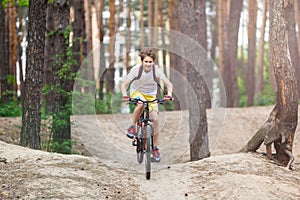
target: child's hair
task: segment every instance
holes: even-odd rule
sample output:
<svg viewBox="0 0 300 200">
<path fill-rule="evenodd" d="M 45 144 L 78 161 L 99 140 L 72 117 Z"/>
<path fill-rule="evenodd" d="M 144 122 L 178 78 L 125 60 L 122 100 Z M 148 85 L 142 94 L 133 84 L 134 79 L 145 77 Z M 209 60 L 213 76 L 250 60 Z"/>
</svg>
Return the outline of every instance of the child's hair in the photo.
<svg viewBox="0 0 300 200">
<path fill-rule="evenodd" d="M 140 58 L 141 56 L 141 60 L 142 62 L 145 58 L 146 57 L 148 56 L 152 58 L 154 62 L 156 59 L 157 55 L 156 51 L 152 48 L 145 48 L 141 50 L 139 54 Z"/>
</svg>

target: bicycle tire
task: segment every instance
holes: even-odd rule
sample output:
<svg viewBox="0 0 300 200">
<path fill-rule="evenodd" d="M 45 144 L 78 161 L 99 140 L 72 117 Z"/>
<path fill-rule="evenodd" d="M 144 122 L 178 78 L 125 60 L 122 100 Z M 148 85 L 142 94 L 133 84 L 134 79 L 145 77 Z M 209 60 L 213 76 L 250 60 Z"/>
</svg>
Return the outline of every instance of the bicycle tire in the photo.
<svg viewBox="0 0 300 200">
<path fill-rule="evenodd" d="M 136 149 L 137 155 L 137 161 L 140 165 L 143 162 L 144 154 L 145 153 L 144 148 L 144 144 L 145 144 L 143 139 L 142 136 L 144 133 L 142 132 L 144 132 L 142 128 L 140 127 L 142 126 L 138 126 L 138 130 L 137 131 L 138 135 L 137 140 L 137 145 Z"/>
<path fill-rule="evenodd" d="M 140 165 L 143 161 L 144 155 L 145 152 L 144 151 L 143 145 L 144 147 L 144 143 L 142 138 L 138 138 L 137 141 L 137 161 Z"/>
<path fill-rule="evenodd" d="M 146 175 L 146 179 L 149 180 L 151 176 L 151 147 L 150 149 L 151 145 L 151 139 L 152 138 L 148 137 L 146 139 L 146 158 L 145 163 Z"/>
</svg>

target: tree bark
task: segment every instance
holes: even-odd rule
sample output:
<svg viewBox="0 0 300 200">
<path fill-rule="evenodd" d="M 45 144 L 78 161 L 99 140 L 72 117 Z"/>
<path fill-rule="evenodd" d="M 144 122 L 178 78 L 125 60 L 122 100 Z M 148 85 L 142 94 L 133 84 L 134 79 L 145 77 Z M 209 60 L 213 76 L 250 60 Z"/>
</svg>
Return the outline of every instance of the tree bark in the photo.
<svg viewBox="0 0 300 200">
<path fill-rule="evenodd" d="M 45 43 L 46 21 L 46 16 L 47 0 L 29 0 L 29 16 L 28 47 L 26 63 L 26 75 L 24 87 L 24 100 L 22 103 L 23 112 L 22 113 L 22 122 L 21 137 L 20 144 L 34 149 L 40 149 L 40 134 L 41 112 L 41 94 L 43 82 L 44 68 L 44 49 Z"/>
<path fill-rule="evenodd" d="M 141 34 L 140 32 L 141 40 L 141 44 L 140 48 L 143 49 L 145 45 L 144 34 L 145 30 L 144 29 L 144 0 L 140 0 L 139 5 L 140 3 L 140 17 L 141 15 L 140 22 L 140 26 Z M 128 68 L 127 70 L 129 70 Z"/>
<path fill-rule="evenodd" d="M 219 70 L 222 76 L 226 92 L 226 106 L 228 107 L 232 107 L 233 105 L 232 85 L 231 80 L 231 68 L 229 54 L 229 43 L 228 38 L 229 38 L 228 34 L 229 24 L 229 16 L 228 9 L 229 11 L 229 6 L 228 6 L 230 1 L 226 0 L 218 0 L 217 3 L 218 26 L 218 39 L 219 55 L 219 59 L 218 63 L 219 67 Z M 220 101 L 224 102 L 224 99 Z"/>
<path fill-rule="evenodd" d="M 47 11 L 46 23 L 47 35 L 45 43 L 45 69 L 44 67 L 45 73 L 44 80 L 44 84 L 48 89 L 46 94 L 45 95 L 45 101 L 46 113 L 49 114 L 53 112 L 54 103 L 54 99 L 53 98 L 54 94 L 52 90 L 50 89 L 53 84 L 53 60 L 55 52 L 54 51 L 54 38 L 52 34 L 50 34 L 54 31 L 53 16 L 53 3 L 48 2 Z"/>
<path fill-rule="evenodd" d="M 264 55 L 265 37 L 265 32 L 267 16 L 268 4 L 267 0 L 263 0 L 263 5 L 262 18 L 262 22 L 260 34 L 261 35 L 260 37 L 258 53 L 258 66 L 257 79 L 256 90 L 255 95 L 261 94 L 263 92 L 264 88 Z"/>
<path fill-rule="evenodd" d="M 103 18 L 103 14 L 105 3 L 105 1 L 103 0 L 95 0 L 96 9 L 97 17 L 97 23 L 99 32 L 100 48 L 100 57 L 99 76 L 99 99 L 101 99 L 102 101 L 104 94 L 103 95 L 104 84 L 104 72 L 106 68 L 105 63 L 105 46 L 103 42 L 104 40 L 105 30 L 104 32 Z"/>
<path fill-rule="evenodd" d="M 211 38 L 210 55 L 213 60 L 217 59 L 216 58 L 216 48 L 218 44 L 218 12 L 216 10 L 216 3 L 211 1 L 209 1 L 209 4 L 210 12 L 215 12 L 216 14 L 210 18 L 211 32 Z"/>
<path fill-rule="evenodd" d="M 9 75 L 9 30 L 8 25 L 9 23 L 8 12 L 2 8 L 3 23 L 2 26 L 1 33 L 3 37 L 3 43 L 1 44 L 0 45 L 2 45 L 2 47 L 0 50 L 0 51 L 2 55 L 2 59 L 1 66 L 2 64 L 1 71 L 1 100 L 4 105 L 10 101 L 10 96 L 6 93 L 10 90 L 9 87 L 8 79 Z"/>
<path fill-rule="evenodd" d="M 268 148 L 269 147 L 274 143 L 276 152 L 275 157 L 278 161 L 284 165 L 289 165 L 292 158 L 291 156 L 295 131 L 297 126 L 298 116 L 297 87 L 297 83 L 294 69 L 289 58 L 288 47 L 287 42 L 288 44 L 288 22 L 291 10 L 293 7 L 292 2 L 288 0 L 271 0 L 270 5 L 270 31 L 270 46 L 272 55 L 272 67 L 273 65 L 277 85 L 276 100 L 276 104 L 267 121 L 255 134 L 241 151 L 247 152 L 248 151 L 256 151 L 263 141 Z M 268 149 L 267 147 L 267 154 L 268 154 Z"/>
<path fill-rule="evenodd" d="M 2 0 L 0 0 L 0 60 L 3 61 L 5 60 L 5 50 L 4 46 L 5 42 L 5 12 L 2 6 Z M 2 103 L 5 97 L 4 98 L 3 92 L 6 90 L 4 86 L 5 86 L 5 82 L 6 78 L 5 73 L 5 67 L 4 62 L 0 62 L 0 98 L 2 99 Z M 7 102 L 6 100 L 5 102 Z"/>
<path fill-rule="evenodd" d="M 94 55 L 93 53 L 91 54 L 89 53 L 93 51 L 93 46 L 92 27 L 92 17 L 91 4 L 91 0 L 84 0 L 83 6 L 85 13 L 84 11 L 85 36 L 84 34 L 83 40 L 86 40 L 85 45 L 86 43 L 86 48 L 85 46 L 86 51 L 84 52 L 82 52 L 82 60 L 87 57 L 88 54 L 89 59 L 88 59 L 90 64 L 87 65 L 81 65 L 81 63 L 78 64 L 82 67 L 86 66 L 85 67 L 87 68 L 84 70 L 85 74 L 84 73 L 83 76 L 84 80 L 89 80 L 93 81 L 95 80 L 94 73 L 94 63 L 93 65 L 94 58 L 93 60 Z M 92 94 L 96 91 L 94 90 L 96 89 L 94 84 L 90 84 L 92 85 L 88 85 L 84 90 L 86 92 L 90 94 Z M 82 68 L 81 71 L 82 73 Z"/>
<path fill-rule="evenodd" d="M 67 77 L 74 72 L 70 65 L 66 66 L 67 62 L 67 50 L 69 38 L 67 27 L 69 26 L 70 8 L 69 1 L 67 0 L 63 1 L 59 0 L 55 0 L 54 3 L 53 13 L 54 19 L 54 30 L 55 28 L 54 42 L 55 52 L 56 54 L 54 62 L 54 81 L 55 87 L 54 104 L 53 123 L 52 127 L 53 133 L 53 142 L 56 143 L 61 144 L 66 141 L 71 141 L 71 128 L 70 124 L 71 104 L 71 97 L 70 93 L 73 87 L 72 82 L 75 82 Z M 56 151 L 63 153 L 64 149 L 56 149 Z"/>
<path fill-rule="evenodd" d="M 127 30 L 128 30 L 126 38 L 126 70 L 129 71 L 130 69 L 130 60 L 131 44 L 131 29 L 130 31 L 131 25 L 131 3 L 132 2 L 128 1 L 128 8 L 127 25 Z M 141 21 L 143 21 L 143 17 L 141 14 Z M 144 30 L 141 31 L 141 32 L 142 33 Z"/>
<path fill-rule="evenodd" d="M 16 18 L 17 20 L 16 12 L 16 8 L 17 7 L 13 6 L 9 8 L 8 7 L 9 27 L 9 77 L 8 82 L 9 86 L 10 94 L 9 96 L 12 98 L 16 98 L 17 90 L 17 82 L 16 78 L 17 76 L 16 71 L 17 55 L 17 44 L 18 42 L 17 37 Z"/>
<path fill-rule="evenodd" d="M 299 74 L 300 67 L 299 64 L 299 50 L 297 40 L 297 35 L 295 19 L 295 9 L 291 10 L 289 18 L 288 33 L 288 44 L 290 55 L 292 66 L 294 67 L 296 75 Z M 295 77 L 299 77 L 297 80 L 297 85 L 298 91 L 296 92 L 299 92 L 300 82 L 300 75 Z M 299 98 L 299 93 L 298 96 Z"/>
<path fill-rule="evenodd" d="M 176 82 L 177 77 L 176 72 L 180 74 L 184 75 L 184 70 L 180 64 L 179 60 L 176 54 L 172 53 L 172 50 L 175 48 L 172 40 L 170 40 L 170 50 L 171 48 L 170 55 L 170 65 L 171 69 L 170 74 L 170 79 L 171 81 L 174 85 L 174 92 L 173 90 L 174 98 L 174 110 L 176 110 L 185 109 L 179 106 L 181 106 L 178 100 L 177 96 L 184 96 L 183 92 L 185 91 L 181 89 L 185 87 L 180 83 L 179 84 L 177 80 Z M 178 31 L 178 17 L 177 0 L 168 0 L 168 13 L 169 23 L 170 29 L 174 31 Z"/>
<path fill-rule="evenodd" d="M 247 95 L 248 99 L 247 104 L 249 106 L 253 106 L 254 102 L 255 81 L 255 71 L 256 61 L 255 63 L 256 55 L 256 37 L 257 11 L 258 9 L 257 4 L 257 0 L 250 0 L 248 10 L 249 14 L 248 31 L 248 43 L 249 47 L 248 54 L 248 63 L 247 74 L 246 76 L 247 78 L 245 82 L 247 90 Z"/>
<path fill-rule="evenodd" d="M 186 61 L 183 66 L 187 66 L 187 76 L 188 80 L 195 92 L 197 96 L 197 100 L 196 105 L 189 104 L 189 116 L 190 138 L 190 155 L 191 161 L 198 160 L 210 156 L 208 141 L 207 126 L 205 90 L 206 85 L 202 77 L 198 71 L 194 68 L 195 67 Z M 179 18 L 179 28 L 182 33 L 190 37 L 196 41 L 200 43 L 200 38 L 197 37 L 197 33 L 198 31 L 196 27 L 200 27 L 195 23 L 200 23 L 195 19 L 196 13 L 192 0 L 183 0 L 178 2 L 178 15 L 182 17 Z M 197 51 L 193 51 L 192 47 L 189 49 L 184 49 L 186 55 L 194 55 L 193 57 L 199 56 Z M 199 113 L 195 111 L 195 106 L 199 106 Z M 199 124 L 199 126 L 195 128 L 195 124 Z M 191 98 L 189 102 L 194 102 Z M 191 94 L 187 96 L 190 98 Z M 199 120 L 198 122 L 195 120 Z"/>
<path fill-rule="evenodd" d="M 237 54 L 238 46 L 238 35 L 240 22 L 240 18 L 243 5 L 243 0 L 232 0 L 230 3 L 229 24 L 229 29 L 231 33 L 231 34 L 228 35 L 228 47 L 230 63 L 231 73 L 231 84 L 232 98 L 230 98 L 231 102 L 228 102 L 228 105 L 232 107 L 239 104 L 239 95 L 237 77 L 238 79 L 238 58 Z"/>
<path fill-rule="evenodd" d="M 109 55 L 110 53 L 109 60 L 109 68 L 107 69 L 106 76 L 106 89 L 107 93 L 111 92 L 111 94 L 114 90 L 114 74 L 115 70 L 114 66 L 115 58 L 115 20 L 114 21 L 115 13 L 115 0 L 110 0 L 109 3 L 110 14 L 109 23 L 109 33 L 110 41 L 109 48 L 110 46 Z"/>
</svg>

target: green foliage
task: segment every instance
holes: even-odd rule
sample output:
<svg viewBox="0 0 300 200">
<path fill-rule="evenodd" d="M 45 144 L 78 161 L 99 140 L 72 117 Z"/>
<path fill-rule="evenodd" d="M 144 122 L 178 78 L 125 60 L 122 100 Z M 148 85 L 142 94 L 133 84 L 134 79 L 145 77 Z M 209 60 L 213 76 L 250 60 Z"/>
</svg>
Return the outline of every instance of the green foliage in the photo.
<svg viewBox="0 0 300 200">
<path fill-rule="evenodd" d="M 259 94 L 259 95 L 255 97 L 254 104 L 254 106 L 261 106 L 272 105 L 274 104 L 276 100 L 275 98 L 275 94 L 271 85 L 269 84 L 265 84 L 264 90 L 262 94 Z"/>
<path fill-rule="evenodd" d="M 3 8 L 7 8 L 7 6 L 11 6 L 24 7 L 29 7 L 29 0 L 3 0 L 2 3 Z"/>
<path fill-rule="evenodd" d="M 72 100 L 73 106 L 74 114 L 78 115 L 89 114 L 95 114 L 95 105 L 94 103 L 95 99 L 94 95 L 87 93 L 82 93 L 77 91 L 73 91 L 73 93 L 72 97 L 73 101 Z"/>
<path fill-rule="evenodd" d="M 16 76 L 12 75 L 7 75 L 7 83 L 10 84 L 14 84 L 16 79 Z"/>
<path fill-rule="evenodd" d="M 0 106 L 1 104 L 0 109 L 0 116 L 3 117 L 17 117 L 22 115 L 22 107 L 20 101 L 14 100 L 10 101 L 10 102 L 3 105 L 1 102 Z"/>
<path fill-rule="evenodd" d="M 262 106 L 271 105 L 275 103 L 275 94 L 270 83 L 269 78 L 270 73 L 269 70 L 270 70 L 268 56 L 268 45 L 266 42 L 264 49 L 264 90 L 261 94 L 257 95 L 254 99 L 254 106 Z M 238 80 L 238 85 L 239 91 L 240 103 L 239 101 L 241 107 L 246 107 L 247 105 L 247 94 L 245 86 L 243 74 L 243 71 L 240 67 L 239 71 Z M 244 66 L 246 62 L 247 64 L 247 54 L 244 53 Z M 239 66 L 242 66 L 241 59 L 239 59 Z M 238 54 L 239 58 L 241 56 L 241 52 L 239 50 Z"/>
<path fill-rule="evenodd" d="M 244 80 L 240 77 L 242 76 L 238 76 L 238 83 L 239 93 L 240 101 L 239 103 L 241 107 L 246 107 L 247 105 L 247 96 L 245 87 Z"/>
<path fill-rule="evenodd" d="M 110 93 L 108 94 L 104 94 L 103 100 L 99 99 L 96 99 L 95 104 L 96 113 L 106 114 L 119 113 L 122 101 L 122 94 L 120 93 L 114 94 Z"/>
<path fill-rule="evenodd" d="M 61 144 L 57 143 L 59 142 L 55 142 L 51 144 L 50 145 L 50 151 L 52 152 L 56 152 L 66 154 L 70 154 L 72 153 L 71 148 L 72 144 L 71 140 L 66 140 Z"/>
</svg>

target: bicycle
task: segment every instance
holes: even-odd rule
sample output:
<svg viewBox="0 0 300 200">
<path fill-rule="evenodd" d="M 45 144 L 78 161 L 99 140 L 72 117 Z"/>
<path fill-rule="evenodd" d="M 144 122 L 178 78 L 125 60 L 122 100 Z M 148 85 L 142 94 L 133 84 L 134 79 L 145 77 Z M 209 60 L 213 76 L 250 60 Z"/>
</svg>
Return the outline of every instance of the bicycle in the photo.
<svg viewBox="0 0 300 200">
<path fill-rule="evenodd" d="M 138 121 L 137 122 L 137 136 L 135 136 L 132 142 L 132 146 L 136 146 L 137 157 L 137 161 L 140 165 L 142 163 L 144 158 L 144 154 L 146 154 L 145 161 L 146 179 L 149 180 L 151 175 L 151 155 L 154 149 L 154 131 L 152 123 L 151 124 L 152 120 L 149 115 L 149 104 L 152 103 L 164 104 L 167 102 L 163 99 L 157 98 L 153 100 L 149 101 L 145 101 L 141 99 L 137 98 L 134 99 L 130 98 L 129 100 L 129 104 L 132 104 L 143 103 L 144 107 L 143 113 L 141 115 Z"/>
</svg>

